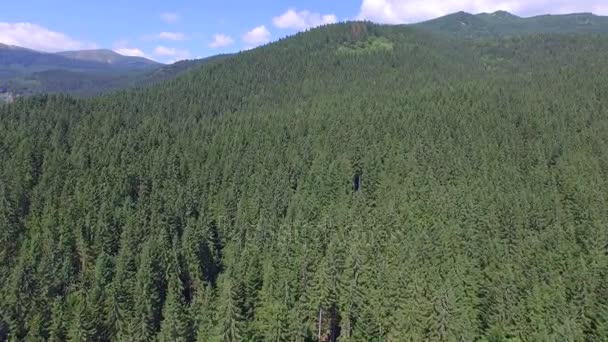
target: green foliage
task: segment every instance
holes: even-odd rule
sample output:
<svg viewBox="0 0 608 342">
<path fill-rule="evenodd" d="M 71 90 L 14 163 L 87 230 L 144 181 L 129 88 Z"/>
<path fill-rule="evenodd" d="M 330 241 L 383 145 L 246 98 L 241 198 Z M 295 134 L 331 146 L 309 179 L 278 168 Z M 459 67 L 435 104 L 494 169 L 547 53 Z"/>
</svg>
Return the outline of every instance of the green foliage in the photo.
<svg viewBox="0 0 608 342">
<path fill-rule="evenodd" d="M 478 41 L 449 38 L 406 26 L 383 26 L 359 22 L 325 26 L 213 63 L 156 86 L 82 100 L 63 95 L 37 95 L 0 108 L 0 337 L 11 340 L 174 341 L 316 341 L 318 334 L 343 341 L 603 341 L 608 334 L 608 206 L 608 70 L 604 66 L 608 51 L 608 40 L 605 36 L 548 34 Z"/>
<path fill-rule="evenodd" d="M 244 331 L 242 310 L 239 301 L 240 298 L 239 293 L 238 284 L 229 278 L 220 279 L 220 286 L 218 298 L 216 303 L 217 313 L 215 321 L 216 327 L 214 334 L 209 341 L 228 342 L 242 341 L 244 337 L 243 335 Z"/>
<path fill-rule="evenodd" d="M 384 37 L 370 37 L 369 39 L 362 41 L 358 41 L 339 46 L 337 50 L 339 54 L 360 54 L 373 53 L 385 51 L 389 51 L 389 52 L 393 50 L 393 45 L 391 41 Z"/>
<path fill-rule="evenodd" d="M 175 275 L 169 282 L 168 292 L 163 311 L 163 320 L 160 332 L 159 341 L 190 341 L 192 333 L 190 323 L 190 319 L 181 297 L 183 289 L 177 275 Z"/>
</svg>

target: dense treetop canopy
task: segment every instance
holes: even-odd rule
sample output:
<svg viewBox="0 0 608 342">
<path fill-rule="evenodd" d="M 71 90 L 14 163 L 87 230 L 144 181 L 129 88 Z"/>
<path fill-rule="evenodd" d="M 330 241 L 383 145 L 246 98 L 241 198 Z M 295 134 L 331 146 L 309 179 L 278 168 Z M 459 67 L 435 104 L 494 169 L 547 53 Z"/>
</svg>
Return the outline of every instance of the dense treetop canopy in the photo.
<svg viewBox="0 0 608 342">
<path fill-rule="evenodd" d="M 319 337 L 342 341 L 603 341 L 608 335 L 608 73 L 608 36 L 547 34 L 465 41 L 409 27 L 354 22 L 321 27 L 202 67 L 159 85 L 82 100 L 63 95 L 41 95 L 0 108 L 0 339 L 93 341 L 316 341 Z"/>
</svg>

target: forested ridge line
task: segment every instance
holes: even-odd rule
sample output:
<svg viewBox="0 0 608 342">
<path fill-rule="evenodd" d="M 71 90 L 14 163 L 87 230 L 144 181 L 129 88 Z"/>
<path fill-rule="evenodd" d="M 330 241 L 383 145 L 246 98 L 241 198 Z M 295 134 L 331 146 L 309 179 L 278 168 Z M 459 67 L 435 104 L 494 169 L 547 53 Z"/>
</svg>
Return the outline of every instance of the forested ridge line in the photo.
<svg viewBox="0 0 608 342">
<path fill-rule="evenodd" d="M 608 55 L 608 38 L 601 35 L 539 35 L 470 41 L 450 39 L 408 27 L 347 23 L 315 29 L 209 65 L 153 87 L 121 92 L 84 100 L 62 95 L 42 95 L 0 108 L 0 339 L 72 341 L 317 341 L 319 332 L 332 341 L 605 341 L 608 335 L 608 176 L 608 71 L 602 67 Z"/>
</svg>

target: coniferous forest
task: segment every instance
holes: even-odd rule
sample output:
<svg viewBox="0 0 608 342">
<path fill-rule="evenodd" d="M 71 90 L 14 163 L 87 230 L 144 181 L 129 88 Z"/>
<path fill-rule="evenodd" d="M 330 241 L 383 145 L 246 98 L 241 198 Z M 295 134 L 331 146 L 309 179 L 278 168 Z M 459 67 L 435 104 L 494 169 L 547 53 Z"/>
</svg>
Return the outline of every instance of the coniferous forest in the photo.
<svg viewBox="0 0 608 342">
<path fill-rule="evenodd" d="M 320 27 L 202 67 L 155 86 L 79 100 L 66 95 L 39 95 L 0 107 L 0 341 L 318 341 L 408 341 L 607 341 L 608 332 L 608 35 L 544 34 L 466 40 L 435 34 L 413 27 L 354 22 Z"/>
</svg>

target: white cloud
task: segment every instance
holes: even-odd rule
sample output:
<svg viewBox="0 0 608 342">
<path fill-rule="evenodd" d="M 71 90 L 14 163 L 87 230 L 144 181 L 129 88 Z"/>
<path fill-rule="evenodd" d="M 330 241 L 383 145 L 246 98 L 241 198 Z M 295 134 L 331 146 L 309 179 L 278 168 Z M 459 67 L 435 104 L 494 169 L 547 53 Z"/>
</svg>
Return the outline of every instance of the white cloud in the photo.
<svg viewBox="0 0 608 342">
<path fill-rule="evenodd" d="M 157 46 L 155 49 L 155 54 L 163 56 L 172 56 L 176 54 L 176 49 L 162 46 Z"/>
<path fill-rule="evenodd" d="M 113 50 L 119 54 L 126 56 L 142 57 L 146 57 L 145 53 L 141 50 L 137 48 L 128 48 L 124 47 L 126 48 L 120 48 Z"/>
<path fill-rule="evenodd" d="M 128 40 L 122 39 L 124 40 L 119 40 L 113 43 L 113 50 L 118 53 L 125 56 L 129 56 L 142 57 L 149 58 L 144 51 L 131 45 Z"/>
<path fill-rule="evenodd" d="M 0 43 L 28 48 L 41 51 L 52 52 L 71 50 L 92 49 L 98 47 L 94 44 L 81 42 L 70 37 L 63 33 L 52 31 L 36 24 L 28 23 L 12 23 L 0 22 Z"/>
<path fill-rule="evenodd" d="M 264 25 L 255 28 L 245 34 L 242 38 L 243 42 L 246 44 L 245 48 L 248 49 L 252 48 L 268 43 L 270 40 L 271 33 L 268 30 Z"/>
<path fill-rule="evenodd" d="M 212 48 L 221 48 L 229 46 L 233 44 L 234 42 L 233 38 L 231 36 L 223 34 L 214 34 L 214 40 L 208 45 Z"/>
<path fill-rule="evenodd" d="M 606 0 L 580 0 L 576 1 L 568 0 L 363 0 L 358 19 L 372 20 L 376 22 L 396 24 L 401 23 L 410 23 L 434 18 L 458 11 L 464 11 L 472 13 L 489 12 L 504 10 L 523 16 L 527 16 L 543 14 L 558 14 L 578 12 L 593 12 L 597 14 L 606 14 L 608 10 L 604 4 Z"/>
<path fill-rule="evenodd" d="M 156 37 L 157 39 L 175 41 L 181 41 L 186 40 L 186 36 L 182 33 L 178 32 L 160 32 Z"/>
<path fill-rule="evenodd" d="M 181 17 L 178 13 L 170 12 L 163 12 L 165 13 L 161 13 L 160 16 L 161 20 L 165 22 L 165 23 L 169 23 L 169 24 L 177 22 L 181 19 Z"/>
<path fill-rule="evenodd" d="M 290 9 L 278 17 L 273 17 L 273 22 L 276 27 L 283 29 L 305 30 L 306 29 L 323 25 L 335 23 L 338 21 L 336 16 L 333 14 L 328 14 L 324 15 L 317 13 L 313 13 L 305 10 L 303 11 L 297 11 L 293 9 Z"/>
<path fill-rule="evenodd" d="M 171 61 L 177 61 L 187 59 L 190 57 L 190 51 L 162 46 L 157 46 L 154 51 L 155 54 L 159 56 L 167 57 L 171 57 Z"/>
</svg>

